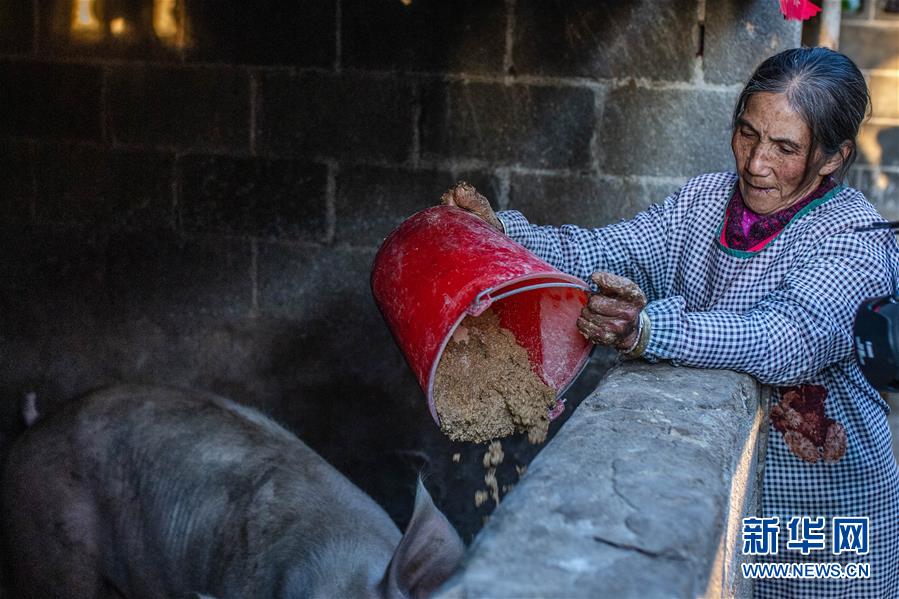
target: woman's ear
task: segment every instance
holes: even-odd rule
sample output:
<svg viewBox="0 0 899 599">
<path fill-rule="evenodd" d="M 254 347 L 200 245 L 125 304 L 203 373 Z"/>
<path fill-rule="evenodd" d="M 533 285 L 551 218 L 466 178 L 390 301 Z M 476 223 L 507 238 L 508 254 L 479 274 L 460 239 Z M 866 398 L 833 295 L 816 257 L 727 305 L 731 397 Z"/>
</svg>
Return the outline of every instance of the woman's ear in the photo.
<svg viewBox="0 0 899 599">
<path fill-rule="evenodd" d="M 826 160 L 817 173 L 822 176 L 827 176 L 838 170 L 849 158 L 853 146 L 852 142 L 847 140 L 842 144 L 837 152 Z"/>
</svg>

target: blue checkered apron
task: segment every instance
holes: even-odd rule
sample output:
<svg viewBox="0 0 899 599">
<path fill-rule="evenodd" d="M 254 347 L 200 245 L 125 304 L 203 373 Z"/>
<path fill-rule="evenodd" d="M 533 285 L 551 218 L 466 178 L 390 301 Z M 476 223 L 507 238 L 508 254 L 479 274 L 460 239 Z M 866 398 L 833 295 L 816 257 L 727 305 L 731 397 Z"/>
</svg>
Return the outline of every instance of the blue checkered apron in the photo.
<svg viewBox="0 0 899 599">
<path fill-rule="evenodd" d="M 756 253 L 732 251 L 717 242 L 726 206 L 737 179 L 733 172 L 697 176 L 660 204 L 654 205 L 630 220 L 596 229 L 531 225 L 517 210 L 499 213 L 508 235 L 560 270 L 588 281 L 591 273 L 600 270 L 628 277 L 640 285 L 647 297 L 652 336 L 644 356 L 650 361 L 667 360 L 676 365 L 731 369 L 748 373 L 767 386 L 773 406 L 781 399 L 776 387 L 810 383 L 827 388 L 826 415 L 842 424 L 847 434 L 847 453 L 836 462 L 806 463 L 791 452 L 780 433 L 770 425 L 764 466 L 762 516 L 780 518 L 779 553 L 764 560 L 786 562 L 871 563 L 869 579 L 757 579 L 755 596 L 763 598 L 899 597 L 899 476 L 886 417 L 890 407 L 864 379 L 854 359 L 852 321 L 863 299 L 892 293 L 899 282 L 899 249 L 891 232 L 854 233 L 852 228 L 883 219 L 859 191 L 841 186 L 796 216 L 772 242 Z M 862 556 L 830 553 L 830 523 L 833 516 L 869 516 L 869 554 Z M 826 517 L 828 550 L 813 551 L 807 556 L 787 548 L 787 522 L 793 516 Z"/>
</svg>

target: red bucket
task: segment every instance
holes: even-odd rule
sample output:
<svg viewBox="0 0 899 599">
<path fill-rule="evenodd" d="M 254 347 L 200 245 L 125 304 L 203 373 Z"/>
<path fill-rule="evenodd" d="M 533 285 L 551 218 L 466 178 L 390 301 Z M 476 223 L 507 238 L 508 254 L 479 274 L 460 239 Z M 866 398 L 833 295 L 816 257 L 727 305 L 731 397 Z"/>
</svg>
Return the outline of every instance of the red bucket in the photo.
<svg viewBox="0 0 899 599">
<path fill-rule="evenodd" d="M 492 306 L 502 326 L 513 333 L 518 343 L 527 350 L 533 371 L 561 396 L 587 363 L 592 346 L 576 329 L 576 320 L 587 300 L 587 285 L 581 280 L 560 272 L 474 215 L 455 207 L 435 206 L 411 216 L 387 237 L 375 257 L 371 281 L 373 295 L 380 310 L 427 397 L 430 411 L 435 421 L 439 423 L 433 399 L 435 373 L 444 349 L 456 328 L 467 315 L 477 316 Z"/>
</svg>

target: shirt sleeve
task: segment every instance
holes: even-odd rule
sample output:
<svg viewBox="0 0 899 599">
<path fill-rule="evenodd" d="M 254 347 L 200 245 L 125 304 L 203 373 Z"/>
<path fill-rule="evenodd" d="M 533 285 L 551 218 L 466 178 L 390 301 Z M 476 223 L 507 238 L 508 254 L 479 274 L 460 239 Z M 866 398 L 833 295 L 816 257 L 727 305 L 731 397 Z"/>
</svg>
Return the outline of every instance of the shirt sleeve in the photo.
<svg viewBox="0 0 899 599">
<path fill-rule="evenodd" d="M 814 249 L 814 256 L 788 272 L 780 286 L 745 313 L 722 311 L 686 312 L 684 297 L 674 296 L 652 302 L 645 308 L 651 322 L 651 337 L 643 356 L 652 361 L 665 359 L 679 365 L 712 368 L 725 368 L 749 373 L 765 384 L 790 385 L 806 382 L 827 366 L 853 358 L 852 327 L 856 310 L 865 299 L 892 293 L 894 273 L 889 261 L 896 258 L 894 240 L 879 235 L 845 232 L 826 238 Z"/>
<path fill-rule="evenodd" d="M 599 228 L 583 228 L 572 225 L 557 227 L 530 224 L 520 212 L 512 210 L 497 213 L 507 235 L 559 270 L 593 284 L 589 276 L 595 271 L 605 271 L 626 277 L 637 283 L 649 299 L 661 297 L 665 290 L 670 257 L 669 234 L 673 231 L 677 204 L 681 190 L 670 196 L 661 204 L 654 205 L 629 220 Z"/>
</svg>

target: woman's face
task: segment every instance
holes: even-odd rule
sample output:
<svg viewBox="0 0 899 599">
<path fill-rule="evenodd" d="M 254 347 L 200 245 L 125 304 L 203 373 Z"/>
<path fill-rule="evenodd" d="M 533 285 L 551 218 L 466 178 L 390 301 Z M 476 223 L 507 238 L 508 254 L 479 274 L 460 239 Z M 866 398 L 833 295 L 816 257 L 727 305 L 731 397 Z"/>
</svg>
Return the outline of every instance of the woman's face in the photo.
<svg viewBox="0 0 899 599">
<path fill-rule="evenodd" d="M 753 94 L 748 100 L 732 137 L 732 149 L 735 157 L 740 189 L 745 204 L 753 211 L 759 214 L 771 214 L 792 205 L 817 187 L 822 179 L 821 173 L 815 172 L 814 176 L 806 178 L 806 170 L 811 140 L 811 131 L 802 118 L 789 104 L 786 95 L 766 92 Z"/>
</svg>

